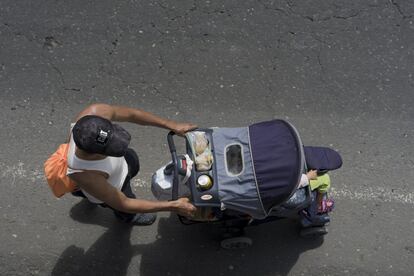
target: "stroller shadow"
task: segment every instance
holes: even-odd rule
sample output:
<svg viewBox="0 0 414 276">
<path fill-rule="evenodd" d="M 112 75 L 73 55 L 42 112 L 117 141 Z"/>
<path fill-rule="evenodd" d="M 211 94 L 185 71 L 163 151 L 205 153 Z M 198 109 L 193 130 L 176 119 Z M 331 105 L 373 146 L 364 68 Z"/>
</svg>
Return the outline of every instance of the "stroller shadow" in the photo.
<svg viewBox="0 0 414 276">
<path fill-rule="evenodd" d="M 246 235 L 253 239 L 253 245 L 245 249 L 227 250 L 220 248 L 220 234 L 222 230 L 217 225 L 205 224 L 200 224 L 188 226 L 181 225 L 174 214 L 168 218 L 160 218 L 158 226 L 158 233 L 159 239 L 148 247 L 142 254 L 140 275 L 150 276 L 155 275 L 255 275 L 287 275 L 297 261 L 301 253 L 320 246 L 323 242 L 323 237 L 314 240 L 301 239 L 298 235 L 299 228 L 294 221 L 282 220 L 267 223 L 257 226 L 246 228 Z"/>
<path fill-rule="evenodd" d="M 286 275 L 296 263 L 301 253 L 316 248 L 322 244 L 323 238 L 309 240 L 299 238 L 297 225 L 293 221 L 284 220 L 267 223 L 257 226 L 246 228 L 246 235 L 253 239 L 253 245 L 247 249 L 225 250 L 220 248 L 220 236 L 221 230 L 217 225 L 207 224 L 197 224 L 189 226 L 182 225 L 174 213 L 169 217 L 161 217 L 158 222 L 158 233 L 156 241 L 150 244 L 140 245 L 132 245 L 130 241 L 131 233 L 135 228 L 117 221 L 111 212 L 94 206 L 83 200 L 72 208 L 70 214 L 72 218 L 78 222 L 97 225 L 107 228 L 106 232 L 87 250 L 73 245 L 69 247 L 62 253 L 54 267 L 51 275 L 127 275 L 132 258 L 137 255 L 141 255 L 140 270 L 133 273 L 146 276 L 175 275 L 262 275 L 275 274 Z"/>
</svg>

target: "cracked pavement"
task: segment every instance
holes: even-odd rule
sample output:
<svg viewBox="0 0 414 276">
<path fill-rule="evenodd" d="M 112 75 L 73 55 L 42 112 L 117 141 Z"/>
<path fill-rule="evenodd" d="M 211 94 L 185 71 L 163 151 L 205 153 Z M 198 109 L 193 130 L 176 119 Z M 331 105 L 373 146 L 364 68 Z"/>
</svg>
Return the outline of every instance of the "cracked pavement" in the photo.
<svg viewBox="0 0 414 276">
<path fill-rule="evenodd" d="M 0 275 L 317 275 L 411 275 L 414 268 L 414 186 L 414 2 L 407 0 L 328 0 L 166 1 L 124 1 L 0 0 L 0 89 L 2 128 L 0 132 L 0 175 Z M 44 181 L 43 161 L 68 135 L 69 123 L 82 108 L 95 101 L 137 107 L 175 120 L 195 122 L 202 127 L 218 126 L 237 127 L 274 118 L 287 119 L 297 127 L 305 144 L 327 146 L 337 149 L 344 158 L 344 168 L 332 173 L 333 185 L 332 193 L 336 204 L 328 234 L 324 239 L 304 240 L 299 238 L 297 225 L 291 221 L 275 222 L 247 229 L 247 235 L 255 241 L 250 249 L 229 252 L 218 247 L 217 229 L 209 225 L 182 226 L 174 216 L 162 212 L 153 226 L 128 228 L 118 223 L 108 210 L 93 207 L 73 197 L 53 198 Z M 153 172 L 169 160 L 164 130 L 125 124 L 133 136 L 132 145 L 140 155 L 141 171 L 134 184 L 137 195 L 151 199 L 150 179 Z"/>
</svg>

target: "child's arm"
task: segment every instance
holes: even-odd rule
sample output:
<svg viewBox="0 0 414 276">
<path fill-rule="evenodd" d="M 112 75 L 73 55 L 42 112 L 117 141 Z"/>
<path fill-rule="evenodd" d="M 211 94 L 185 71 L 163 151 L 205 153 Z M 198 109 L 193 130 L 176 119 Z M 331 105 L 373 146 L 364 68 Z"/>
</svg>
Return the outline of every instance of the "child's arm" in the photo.
<svg viewBox="0 0 414 276">
<path fill-rule="evenodd" d="M 298 188 L 301 188 L 306 186 L 310 184 L 310 180 L 312 179 L 316 179 L 317 177 L 317 171 L 315 170 L 311 170 L 305 174 L 302 174 Z"/>
<path fill-rule="evenodd" d="M 311 170 L 307 172 L 306 175 L 307 176 L 309 180 L 313 180 L 317 179 L 317 170 Z"/>
</svg>

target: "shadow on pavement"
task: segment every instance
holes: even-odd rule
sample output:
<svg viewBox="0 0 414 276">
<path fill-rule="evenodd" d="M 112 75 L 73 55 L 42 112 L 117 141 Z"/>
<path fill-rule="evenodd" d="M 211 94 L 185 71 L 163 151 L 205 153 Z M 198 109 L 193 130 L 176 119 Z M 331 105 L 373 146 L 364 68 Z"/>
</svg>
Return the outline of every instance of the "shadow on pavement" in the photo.
<svg viewBox="0 0 414 276">
<path fill-rule="evenodd" d="M 246 249 L 227 250 L 220 248 L 219 244 L 221 231 L 217 225 L 200 224 L 187 226 L 181 225 L 175 215 L 168 218 L 160 218 L 158 226 L 158 239 L 142 252 L 140 275 L 150 276 L 155 275 L 262 275 L 287 275 L 297 261 L 300 254 L 308 250 L 319 247 L 323 242 L 323 238 L 311 240 L 302 239 L 298 237 L 298 228 L 295 222 L 286 220 L 276 221 L 252 227 L 246 229 L 246 235 L 253 240 L 253 245 Z"/>
<path fill-rule="evenodd" d="M 67 248 L 60 256 L 51 274 L 58 276 L 66 275 L 126 275 L 131 259 L 134 255 L 134 250 L 130 242 L 130 237 L 132 228 L 131 226 L 117 221 L 109 209 L 104 216 L 97 211 L 103 208 L 91 204 L 86 200 L 82 200 L 71 208 L 70 215 L 73 219 L 82 223 L 100 225 L 109 229 L 86 251 L 82 248 L 77 247 L 73 245 Z"/>
<path fill-rule="evenodd" d="M 323 242 L 323 238 L 310 240 L 298 238 L 298 228 L 295 222 L 286 220 L 272 222 L 253 227 L 247 228 L 246 233 L 253 241 L 253 245 L 247 249 L 231 250 L 220 249 L 219 243 L 221 230 L 217 225 L 205 224 L 199 224 L 188 226 L 182 225 L 175 215 L 159 219 L 157 240 L 151 244 L 139 245 L 131 245 L 130 238 L 133 227 L 118 222 L 114 219 L 96 215 L 96 210 L 87 201 L 82 201 L 71 208 L 71 216 L 74 220 L 84 223 L 101 225 L 109 229 L 87 250 L 74 246 L 70 246 L 62 253 L 53 270 L 52 275 L 127 275 L 130 262 L 134 256 L 141 255 L 140 271 L 129 271 L 129 274 L 150 276 L 171 275 L 268 275 L 278 274 L 286 275 L 296 263 L 301 253 L 319 247 Z"/>
</svg>

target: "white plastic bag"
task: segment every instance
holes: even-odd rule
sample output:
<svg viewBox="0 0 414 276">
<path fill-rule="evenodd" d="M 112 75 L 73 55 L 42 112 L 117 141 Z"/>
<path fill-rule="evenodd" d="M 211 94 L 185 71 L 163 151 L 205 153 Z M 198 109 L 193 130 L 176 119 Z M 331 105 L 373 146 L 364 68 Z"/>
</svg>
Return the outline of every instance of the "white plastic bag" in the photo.
<svg viewBox="0 0 414 276">
<path fill-rule="evenodd" d="M 165 169 L 171 162 L 159 169 L 152 175 L 151 190 L 154 196 L 159 200 L 171 200 L 172 198 L 173 172 L 169 175 L 164 174 Z M 193 166 L 193 162 L 188 155 L 185 155 L 187 165 L 186 174 L 187 175 L 183 176 L 179 175 L 179 191 L 180 195 L 185 195 L 189 193 L 189 188 L 185 185 L 191 175 L 192 170 Z"/>
</svg>

